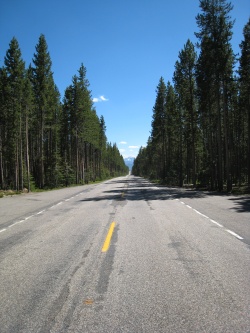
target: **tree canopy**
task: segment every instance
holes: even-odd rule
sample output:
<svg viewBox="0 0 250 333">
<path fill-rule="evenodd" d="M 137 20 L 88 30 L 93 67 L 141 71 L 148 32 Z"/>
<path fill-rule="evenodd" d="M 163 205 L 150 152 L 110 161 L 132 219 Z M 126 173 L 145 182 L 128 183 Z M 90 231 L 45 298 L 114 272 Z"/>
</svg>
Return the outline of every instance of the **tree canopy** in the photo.
<svg viewBox="0 0 250 333">
<path fill-rule="evenodd" d="M 93 105 L 86 68 L 81 64 L 77 74 L 73 76 L 71 84 L 67 87 L 62 101 L 53 77 L 52 64 L 45 36 L 42 33 L 36 46 L 32 64 L 25 68 L 18 42 L 14 37 L 11 41 L 4 60 L 4 65 L 0 70 L 0 190 L 13 189 L 19 191 L 24 189 L 41 188 L 39 189 L 67 186 L 74 184 L 84 184 L 89 182 L 126 174 L 128 170 L 116 145 L 108 142 L 105 132 L 106 128 L 104 117 L 99 118 Z"/>
<path fill-rule="evenodd" d="M 232 5 L 225 0 L 200 0 L 200 6 L 201 12 L 197 15 L 196 19 L 199 30 L 196 34 L 198 51 L 189 39 L 179 53 L 179 58 L 176 63 L 171 85 L 169 81 L 166 88 L 162 76 L 156 91 L 156 100 L 153 110 L 151 135 L 145 148 L 141 148 L 134 164 L 133 174 L 159 180 L 167 184 L 177 185 L 190 184 L 194 186 L 205 186 L 213 190 L 230 192 L 233 185 L 250 184 L 250 86 L 249 82 L 250 74 L 250 20 L 245 26 L 243 32 L 244 39 L 240 45 L 241 49 L 241 55 L 239 59 L 239 69 L 235 70 L 236 59 L 230 42 L 233 34 L 233 21 L 230 16 Z"/>
</svg>

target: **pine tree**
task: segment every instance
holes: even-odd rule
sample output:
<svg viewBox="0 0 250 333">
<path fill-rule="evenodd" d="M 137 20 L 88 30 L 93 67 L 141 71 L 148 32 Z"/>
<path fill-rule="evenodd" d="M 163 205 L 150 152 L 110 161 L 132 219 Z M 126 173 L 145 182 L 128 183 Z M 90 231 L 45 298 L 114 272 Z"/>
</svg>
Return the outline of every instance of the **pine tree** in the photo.
<svg viewBox="0 0 250 333">
<path fill-rule="evenodd" d="M 223 187 L 224 175 L 223 168 L 225 163 L 225 176 L 227 183 L 227 191 L 231 190 L 232 184 L 230 156 L 229 129 L 229 119 L 228 114 L 230 111 L 228 96 L 229 95 L 230 83 L 233 77 L 233 66 L 234 58 L 230 42 L 232 35 L 233 22 L 230 17 L 229 14 L 232 9 L 232 5 L 224 0 L 200 0 L 200 6 L 202 13 L 197 15 L 196 19 L 200 32 L 195 34 L 200 41 L 200 46 L 201 50 L 198 62 L 197 70 L 198 84 L 200 100 L 200 112 L 204 103 L 206 114 L 200 115 L 204 124 L 209 126 L 213 133 L 208 140 L 208 151 L 210 163 L 211 178 L 212 188 L 214 179 L 216 179 L 218 191 L 222 191 Z M 207 128 L 203 131 L 209 131 Z"/>
<path fill-rule="evenodd" d="M 188 184 L 192 181 L 195 187 L 196 183 L 197 157 L 197 148 L 198 140 L 197 134 L 198 130 L 197 125 L 198 117 L 197 113 L 196 92 L 196 80 L 195 76 L 196 54 L 194 46 L 189 39 L 184 46 L 184 49 L 179 52 L 179 60 L 176 62 L 174 76 L 175 88 L 178 98 L 178 105 L 183 114 L 183 122 L 185 142 L 185 166 Z"/>
<path fill-rule="evenodd" d="M 98 177 L 99 179 L 103 179 L 104 178 L 105 170 L 104 172 L 105 166 L 106 147 L 107 142 L 106 131 L 106 127 L 104 117 L 101 115 L 99 123 L 99 135 L 98 154 Z"/>
<path fill-rule="evenodd" d="M 246 162 L 246 172 L 248 183 L 249 188 L 250 186 L 250 18 L 244 28 L 243 32 L 244 40 L 240 43 L 241 53 L 239 71 L 239 80 L 240 102 L 240 111 L 241 119 L 243 119 L 243 123 L 241 127 L 242 129 L 244 152 L 243 156 L 242 156 Z"/>
<path fill-rule="evenodd" d="M 66 148 L 71 167 L 75 173 L 75 181 L 77 184 L 82 181 L 84 182 L 88 177 L 86 166 L 86 164 L 88 169 L 88 156 L 89 148 L 88 139 L 86 136 L 86 130 L 87 122 L 86 115 L 91 107 L 90 94 L 88 89 L 89 83 L 86 77 L 86 69 L 82 64 L 78 72 L 80 75 L 74 75 L 72 79 L 72 84 L 66 89 L 64 99 L 63 107 L 64 119 L 64 129 L 65 127 L 64 135 L 67 142 Z"/>
<path fill-rule="evenodd" d="M 83 182 L 87 182 L 101 177 L 101 166 L 102 150 L 106 150 L 105 122 L 103 117 L 99 119 L 94 108 L 89 87 L 89 82 L 86 77 L 86 68 L 81 64 L 78 72 L 78 76 L 74 75 L 72 79 L 72 84 L 66 89 L 63 104 L 63 135 L 66 139 L 63 139 L 64 145 L 64 156 L 68 156 L 65 158 L 70 161 L 71 169 L 75 170 L 75 179 L 76 183 Z"/>
<path fill-rule="evenodd" d="M 52 64 L 48 49 L 47 43 L 44 35 L 41 35 L 36 46 L 36 52 L 33 59 L 34 66 L 33 69 L 33 82 L 35 101 L 35 111 L 33 119 L 33 131 L 34 145 L 33 149 L 34 167 L 34 177 L 39 188 L 44 188 L 45 184 L 51 187 L 51 176 L 56 170 L 57 163 L 53 160 L 57 159 L 55 149 L 53 142 L 54 137 L 57 136 L 57 123 L 59 108 L 59 94 L 54 82 L 51 68 Z"/>
<path fill-rule="evenodd" d="M 2 189 L 6 189 L 7 187 L 7 158 L 6 154 L 7 150 L 7 110 L 8 102 L 7 104 L 8 89 L 8 85 L 7 81 L 8 81 L 7 73 L 5 68 L 1 68 L 0 71 L 0 188 Z"/>
<path fill-rule="evenodd" d="M 28 190 L 29 193 L 31 189 L 31 183 L 30 160 L 30 141 L 32 141 L 32 138 L 30 138 L 30 127 L 31 119 L 34 108 L 34 97 L 32 85 L 32 70 L 31 65 L 27 71 L 26 69 L 23 88 L 23 96 L 22 105 L 24 116 L 24 126 L 25 130 L 24 131 L 25 135 L 24 144 L 25 164 L 24 185 Z"/>
<path fill-rule="evenodd" d="M 165 179 L 166 175 L 166 112 L 165 108 L 166 98 L 166 86 L 163 77 L 161 77 L 158 85 L 156 91 L 156 99 L 155 104 L 153 108 L 152 133 L 151 131 L 152 144 L 155 153 L 154 160 L 155 166 L 157 167 L 156 172 L 156 178 Z"/>
<path fill-rule="evenodd" d="M 4 121 L 5 125 L 5 134 L 3 140 L 6 146 L 5 152 L 6 166 L 6 174 L 8 185 L 16 190 L 23 190 L 23 112 L 21 103 L 22 99 L 25 64 L 21 57 L 21 51 L 17 39 L 13 38 L 10 43 L 4 60 L 6 77 L 5 75 L 6 83 L 6 87 L 4 88 L 4 104 L 3 108 L 5 111 Z"/>
<path fill-rule="evenodd" d="M 166 98 L 166 138 L 167 146 L 166 144 L 167 167 L 167 183 L 175 185 L 178 184 L 181 186 L 183 185 L 183 120 L 182 109 L 178 103 L 177 95 L 175 90 L 173 86 L 168 81 L 167 85 Z"/>
</svg>

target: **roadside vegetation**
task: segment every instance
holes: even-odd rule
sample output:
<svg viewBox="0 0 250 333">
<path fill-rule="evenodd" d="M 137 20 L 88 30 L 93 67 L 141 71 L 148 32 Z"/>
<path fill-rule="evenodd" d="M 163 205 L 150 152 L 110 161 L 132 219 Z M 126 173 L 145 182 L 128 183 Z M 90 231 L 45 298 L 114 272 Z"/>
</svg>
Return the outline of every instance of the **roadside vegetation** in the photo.
<svg viewBox="0 0 250 333">
<path fill-rule="evenodd" d="M 93 104 L 89 82 L 86 76 L 86 69 L 82 63 L 77 73 L 72 78 L 71 83 L 66 89 L 62 100 L 53 78 L 52 64 L 45 36 L 41 35 L 36 46 L 32 64 L 26 66 L 22 58 L 20 47 L 16 38 L 11 39 L 4 61 L 4 65 L 0 70 L 0 190 L 4 191 L 0 195 L 7 195 L 9 189 L 18 192 L 24 189 L 30 191 L 56 188 L 93 182 L 127 174 L 128 170 L 116 144 L 108 142 L 106 135 L 106 127 L 104 117 L 98 117 Z"/>
<path fill-rule="evenodd" d="M 156 100 L 153 108 L 152 125 L 152 130 L 146 147 L 141 147 L 132 170 L 132 174 L 156 180 L 163 184 L 183 186 L 229 192 L 249 193 L 250 187 L 250 45 L 250 18 L 243 29 L 242 41 L 240 45 L 241 55 L 234 55 L 231 44 L 234 22 L 230 15 L 232 8 L 231 3 L 224 0 L 200 0 L 200 12 L 196 18 L 198 30 L 195 34 L 197 38 L 197 46 L 188 40 L 181 51 L 175 65 L 172 81 L 165 82 L 162 76 L 156 90 Z"/>
</svg>

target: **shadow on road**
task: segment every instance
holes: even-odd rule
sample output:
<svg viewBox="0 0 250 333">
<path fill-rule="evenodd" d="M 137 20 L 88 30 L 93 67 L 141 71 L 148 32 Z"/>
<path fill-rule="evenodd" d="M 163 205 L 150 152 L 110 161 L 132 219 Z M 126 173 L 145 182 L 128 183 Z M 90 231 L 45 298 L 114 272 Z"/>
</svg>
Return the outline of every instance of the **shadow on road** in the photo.
<svg viewBox="0 0 250 333">
<path fill-rule="evenodd" d="M 235 205 L 236 206 L 230 209 L 232 209 L 240 213 L 243 212 L 250 212 L 250 196 L 246 197 L 242 196 L 244 197 L 230 198 L 229 198 Z M 249 217 L 249 221 L 250 223 L 250 219 Z"/>
<path fill-rule="evenodd" d="M 250 212 L 250 197 L 232 197 L 229 195 L 212 192 L 181 188 L 160 186 L 161 185 L 155 185 L 142 178 L 133 177 L 126 180 L 121 180 L 117 179 L 111 180 L 106 184 L 118 185 L 113 189 L 108 191 L 104 191 L 102 196 L 86 198 L 80 201 L 97 201 L 110 200 L 123 201 L 125 200 L 138 201 L 142 200 L 147 201 L 158 200 L 167 201 L 165 200 L 184 199 L 186 198 L 191 199 L 202 199 L 207 198 L 213 196 L 220 196 L 227 197 L 228 200 L 231 200 L 234 205 L 234 207 L 229 208 L 239 213 L 244 212 Z"/>
<path fill-rule="evenodd" d="M 117 180 L 111 181 L 107 184 L 121 184 L 122 186 L 118 186 L 112 190 L 103 192 L 105 195 L 99 197 L 95 197 L 87 198 L 80 201 L 90 201 L 113 200 L 129 200 L 134 201 L 147 200 L 172 200 L 178 198 L 202 198 L 208 195 L 202 192 L 191 190 L 182 190 L 182 189 L 157 186 L 157 187 L 143 179 L 138 180 L 133 180 L 129 180 L 121 181 Z"/>
</svg>

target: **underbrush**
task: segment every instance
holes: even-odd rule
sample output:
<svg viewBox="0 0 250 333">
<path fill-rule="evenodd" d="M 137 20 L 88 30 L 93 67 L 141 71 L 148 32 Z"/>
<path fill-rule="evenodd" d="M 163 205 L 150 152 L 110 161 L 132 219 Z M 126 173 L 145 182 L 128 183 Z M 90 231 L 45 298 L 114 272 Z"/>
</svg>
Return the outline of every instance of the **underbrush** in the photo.
<svg viewBox="0 0 250 333">
<path fill-rule="evenodd" d="M 5 190 L 0 190 L 0 198 L 6 197 L 7 196 L 11 196 L 19 194 L 23 193 L 19 191 L 9 190 L 3 191 Z"/>
</svg>

